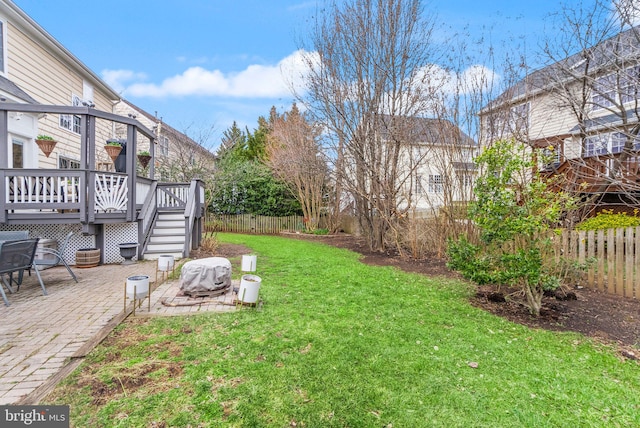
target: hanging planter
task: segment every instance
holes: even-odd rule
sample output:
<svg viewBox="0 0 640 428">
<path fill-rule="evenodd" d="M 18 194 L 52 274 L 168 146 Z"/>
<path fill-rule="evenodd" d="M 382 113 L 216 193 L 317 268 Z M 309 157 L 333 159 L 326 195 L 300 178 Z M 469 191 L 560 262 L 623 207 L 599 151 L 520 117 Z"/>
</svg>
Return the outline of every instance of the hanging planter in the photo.
<svg viewBox="0 0 640 428">
<path fill-rule="evenodd" d="M 137 157 L 143 169 L 146 169 L 151 159 L 151 157 L 149 153 L 144 151 L 138 153 Z"/>
<path fill-rule="evenodd" d="M 45 135 L 38 135 L 36 139 L 36 143 L 47 158 L 49 157 L 55 147 L 57 143 L 52 137 Z"/>
<path fill-rule="evenodd" d="M 105 150 L 114 163 L 122 150 L 122 145 L 118 141 L 112 140 L 107 140 L 107 144 L 104 146 Z"/>
</svg>

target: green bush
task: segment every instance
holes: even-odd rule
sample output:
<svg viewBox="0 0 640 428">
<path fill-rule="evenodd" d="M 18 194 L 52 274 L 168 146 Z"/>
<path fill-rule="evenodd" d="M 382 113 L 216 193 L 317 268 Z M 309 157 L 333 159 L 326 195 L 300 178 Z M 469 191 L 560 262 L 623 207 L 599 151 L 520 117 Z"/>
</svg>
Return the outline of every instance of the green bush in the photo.
<svg viewBox="0 0 640 428">
<path fill-rule="evenodd" d="M 534 151 L 519 143 L 503 140 L 494 143 L 483 151 L 475 160 L 483 173 L 477 177 L 474 188 L 476 200 L 471 203 L 469 213 L 479 231 L 479 247 L 461 240 L 457 243 L 451 243 L 448 251 L 451 267 L 477 283 L 505 284 L 517 288 L 525 299 L 523 303 L 533 315 L 539 315 L 545 290 L 559 287 L 561 279 L 553 276 L 551 259 L 546 256 L 551 251 L 551 241 L 544 237 L 559 224 L 564 213 L 574 208 L 575 202 L 568 193 L 550 191 L 552 182 L 541 177 L 538 173 L 530 174 L 536 163 L 543 155 L 540 150 Z"/>
<path fill-rule="evenodd" d="M 458 272 L 468 279 L 480 285 L 487 284 L 494 284 L 500 282 L 499 276 L 496 272 L 494 265 L 486 254 L 481 254 L 480 247 L 472 244 L 462 236 L 459 240 L 449 240 L 447 248 L 447 267 Z"/>
<path fill-rule="evenodd" d="M 629 215 L 625 212 L 619 213 L 613 213 L 613 210 L 603 210 L 594 217 L 588 218 L 576 226 L 576 230 L 594 230 L 616 228 L 635 227 L 640 225 L 639 209 L 634 209 L 633 215 Z"/>
</svg>

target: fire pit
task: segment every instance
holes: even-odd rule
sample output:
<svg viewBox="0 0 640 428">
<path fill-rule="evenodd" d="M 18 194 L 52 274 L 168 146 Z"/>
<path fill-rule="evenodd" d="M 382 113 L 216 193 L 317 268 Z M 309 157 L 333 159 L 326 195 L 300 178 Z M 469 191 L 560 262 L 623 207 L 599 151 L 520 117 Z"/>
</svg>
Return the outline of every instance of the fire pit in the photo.
<svg viewBox="0 0 640 428">
<path fill-rule="evenodd" d="M 231 264 L 228 259 L 220 257 L 207 258 L 188 261 L 181 267 L 180 284 L 180 288 L 183 293 L 192 297 L 213 296 L 224 294 L 228 291 L 231 285 Z"/>
</svg>

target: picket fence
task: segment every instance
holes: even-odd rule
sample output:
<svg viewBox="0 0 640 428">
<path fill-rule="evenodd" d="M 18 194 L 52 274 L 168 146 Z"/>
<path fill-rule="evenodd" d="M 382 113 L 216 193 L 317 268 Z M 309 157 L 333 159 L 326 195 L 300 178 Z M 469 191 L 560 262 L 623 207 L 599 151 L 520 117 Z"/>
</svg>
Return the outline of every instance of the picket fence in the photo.
<svg viewBox="0 0 640 428">
<path fill-rule="evenodd" d="M 205 232 L 214 232 L 218 231 L 223 232 L 249 233 L 258 234 L 276 234 L 285 231 L 295 231 L 302 230 L 303 226 L 303 216 L 297 216 L 273 217 L 246 214 L 238 215 L 221 215 L 208 213 L 206 218 L 205 225 Z"/>
<path fill-rule="evenodd" d="M 574 260 L 587 265 L 587 269 L 582 277 L 580 285 L 612 294 L 633 298 L 640 299 L 640 227 L 585 231 L 565 230 L 554 238 L 556 244 L 554 249 L 556 259 Z M 229 232 L 263 234 L 275 234 L 285 231 L 298 231 L 303 229 L 303 216 L 274 217 L 251 215 L 219 215 L 208 213 L 206 219 L 204 232 Z"/>
<path fill-rule="evenodd" d="M 556 257 L 562 257 L 582 263 L 587 262 L 588 268 L 584 276 L 584 286 L 609 293 L 632 298 L 640 298 L 640 227 L 621 228 L 591 231 L 565 231 L 559 236 L 555 249 Z"/>
</svg>

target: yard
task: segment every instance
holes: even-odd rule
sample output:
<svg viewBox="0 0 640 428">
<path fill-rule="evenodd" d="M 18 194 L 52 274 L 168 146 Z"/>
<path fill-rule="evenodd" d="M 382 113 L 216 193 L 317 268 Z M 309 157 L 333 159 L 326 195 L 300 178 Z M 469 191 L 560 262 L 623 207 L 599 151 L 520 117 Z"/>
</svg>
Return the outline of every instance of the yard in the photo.
<svg viewBox="0 0 640 428">
<path fill-rule="evenodd" d="M 71 405 L 72 426 L 180 427 L 193 426 L 326 427 L 543 426 L 640 426 L 640 368 L 635 360 L 621 358 L 616 346 L 572 332 L 554 332 L 513 323 L 469 304 L 476 290 L 455 278 L 431 277 L 386 266 L 372 266 L 360 262 L 357 253 L 314 242 L 276 237 L 220 234 L 227 248 L 236 248 L 232 262 L 237 276 L 238 256 L 250 248 L 258 257 L 258 273 L 263 279 L 261 294 L 263 307 L 230 313 L 168 318 L 134 318 L 121 325 L 45 402 Z"/>
</svg>

